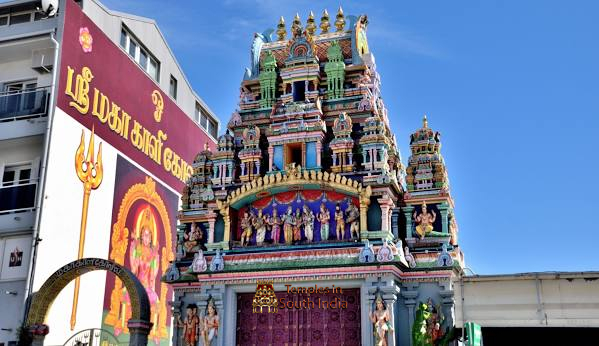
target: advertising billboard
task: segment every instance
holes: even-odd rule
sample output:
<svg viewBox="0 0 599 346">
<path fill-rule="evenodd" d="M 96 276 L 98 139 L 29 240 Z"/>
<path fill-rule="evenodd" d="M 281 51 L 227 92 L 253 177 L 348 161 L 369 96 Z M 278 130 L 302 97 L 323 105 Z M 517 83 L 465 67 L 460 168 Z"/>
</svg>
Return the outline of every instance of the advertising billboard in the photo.
<svg viewBox="0 0 599 346">
<path fill-rule="evenodd" d="M 40 237 L 35 264 L 33 290 L 37 290 L 52 273 L 64 264 L 82 257 L 97 257 L 110 259 L 131 269 L 145 286 L 151 303 L 152 321 L 155 325 L 150 334 L 150 343 L 168 345 L 171 331 L 171 313 L 167 302 L 172 300 L 172 290 L 160 280 L 174 256 L 174 241 L 176 237 L 176 221 L 180 192 L 192 171 L 191 165 L 196 154 L 206 143 L 213 148 L 214 143 L 143 70 L 96 26 L 73 1 L 68 0 L 63 13 L 65 17 L 63 38 L 61 48 L 58 96 L 52 123 L 44 199 L 40 225 Z M 104 272 L 92 272 L 69 284 L 59 295 L 51 308 L 47 319 L 51 331 L 45 342 L 49 344 L 62 344 L 78 331 L 90 328 L 102 328 L 116 336 L 121 343 L 128 340 L 127 321 L 130 315 L 129 297 L 119 280 Z"/>
</svg>

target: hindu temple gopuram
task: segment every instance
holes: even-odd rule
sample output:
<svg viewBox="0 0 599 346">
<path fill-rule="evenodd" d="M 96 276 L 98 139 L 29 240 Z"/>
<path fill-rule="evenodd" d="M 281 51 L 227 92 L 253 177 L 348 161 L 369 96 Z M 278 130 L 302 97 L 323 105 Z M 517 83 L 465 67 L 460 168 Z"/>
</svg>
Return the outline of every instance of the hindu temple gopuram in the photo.
<svg viewBox="0 0 599 346">
<path fill-rule="evenodd" d="M 297 14 L 289 26 L 282 16 L 276 28 L 252 35 L 251 62 L 241 82 L 238 107 L 229 120 L 226 133 L 219 137 L 216 149 L 200 148 L 193 164 L 194 173 L 182 194 L 176 257 L 163 279 L 175 288 L 175 301 L 172 305 L 176 326 L 172 343 L 179 345 L 451 345 L 454 313 L 454 281 L 465 264 L 458 243 L 458 233 L 439 133 L 431 128 L 426 117 L 409 138 L 395 138 L 389 120 L 400 118 L 389 113 L 381 95 L 381 79 L 367 39 L 367 16 L 345 16 L 341 8 L 331 18 L 325 9 L 318 24 L 312 12 L 304 23 Z M 397 141 L 409 141 L 411 152 L 406 164 L 402 160 Z"/>
</svg>

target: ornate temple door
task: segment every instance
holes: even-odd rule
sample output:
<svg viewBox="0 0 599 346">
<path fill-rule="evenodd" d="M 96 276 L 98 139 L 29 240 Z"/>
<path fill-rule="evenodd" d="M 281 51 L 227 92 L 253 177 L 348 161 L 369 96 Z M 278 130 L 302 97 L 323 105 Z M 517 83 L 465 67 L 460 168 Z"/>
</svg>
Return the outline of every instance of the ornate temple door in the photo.
<svg viewBox="0 0 599 346">
<path fill-rule="evenodd" d="M 243 293 L 237 295 L 237 316 L 236 345 L 270 345 L 274 346 L 283 345 L 329 346 L 336 345 L 344 346 L 359 345 L 361 341 L 360 308 L 360 298 L 359 289 L 343 289 L 341 293 L 317 294 L 289 294 L 285 292 L 276 292 L 277 298 L 285 298 L 285 301 L 293 303 L 294 308 L 279 309 L 277 313 L 253 313 L 252 306 L 253 293 Z M 332 302 L 334 298 L 347 302 L 347 308 L 326 308 L 322 301 Z M 318 303 L 319 297 L 321 302 L 320 307 Z"/>
</svg>

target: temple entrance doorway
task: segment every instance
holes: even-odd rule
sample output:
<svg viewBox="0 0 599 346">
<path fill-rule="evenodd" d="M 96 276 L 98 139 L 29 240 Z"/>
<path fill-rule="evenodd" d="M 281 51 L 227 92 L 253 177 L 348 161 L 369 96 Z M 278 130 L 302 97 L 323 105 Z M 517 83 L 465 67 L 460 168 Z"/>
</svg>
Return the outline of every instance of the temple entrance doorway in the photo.
<svg viewBox="0 0 599 346">
<path fill-rule="evenodd" d="M 286 147 L 286 156 L 285 167 L 287 167 L 290 163 L 294 163 L 298 166 L 303 166 L 303 150 L 302 143 L 289 143 L 291 144 L 286 144 L 285 149 Z"/>
<path fill-rule="evenodd" d="M 269 313 L 265 310 L 261 313 L 253 313 L 252 303 L 255 293 L 237 293 L 237 312 L 236 345 L 296 345 L 300 344 L 313 346 L 326 345 L 337 345 L 352 346 L 361 344 L 361 324 L 360 291 L 357 287 L 353 289 L 342 289 L 342 293 L 302 294 L 294 294 L 285 292 L 275 292 L 280 305 L 277 313 Z M 334 301 L 347 303 L 345 307 L 329 305 Z M 281 298 L 286 303 L 287 307 L 281 308 Z"/>
</svg>

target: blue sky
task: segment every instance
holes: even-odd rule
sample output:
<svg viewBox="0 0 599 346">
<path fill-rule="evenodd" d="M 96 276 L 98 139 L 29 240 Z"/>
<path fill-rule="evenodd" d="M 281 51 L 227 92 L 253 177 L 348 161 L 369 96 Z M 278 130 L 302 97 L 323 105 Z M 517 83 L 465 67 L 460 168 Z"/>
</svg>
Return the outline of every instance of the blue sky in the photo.
<svg viewBox="0 0 599 346">
<path fill-rule="evenodd" d="M 409 156 L 409 134 L 421 126 L 422 114 L 428 114 L 429 126 L 442 133 L 442 151 L 447 164 L 460 232 L 459 239 L 469 267 L 478 274 L 542 271 L 578 271 L 599 269 L 599 228 L 596 224 L 599 158 L 596 147 L 599 119 L 599 3 L 592 1 L 342 1 L 345 14 L 367 14 L 369 18 L 368 37 L 382 80 L 382 93 L 406 164 Z M 253 34 L 275 26 L 282 14 L 289 25 L 297 11 L 304 22 L 311 9 L 319 19 L 325 7 L 333 17 L 340 2 L 260 0 L 248 1 L 143 1 L 103 0 L 109 8 L 156 19 L 193 86 L 225 125 L 237 104 L 239 84 L 249 60 L 249 49 Z"/>
</svg>

